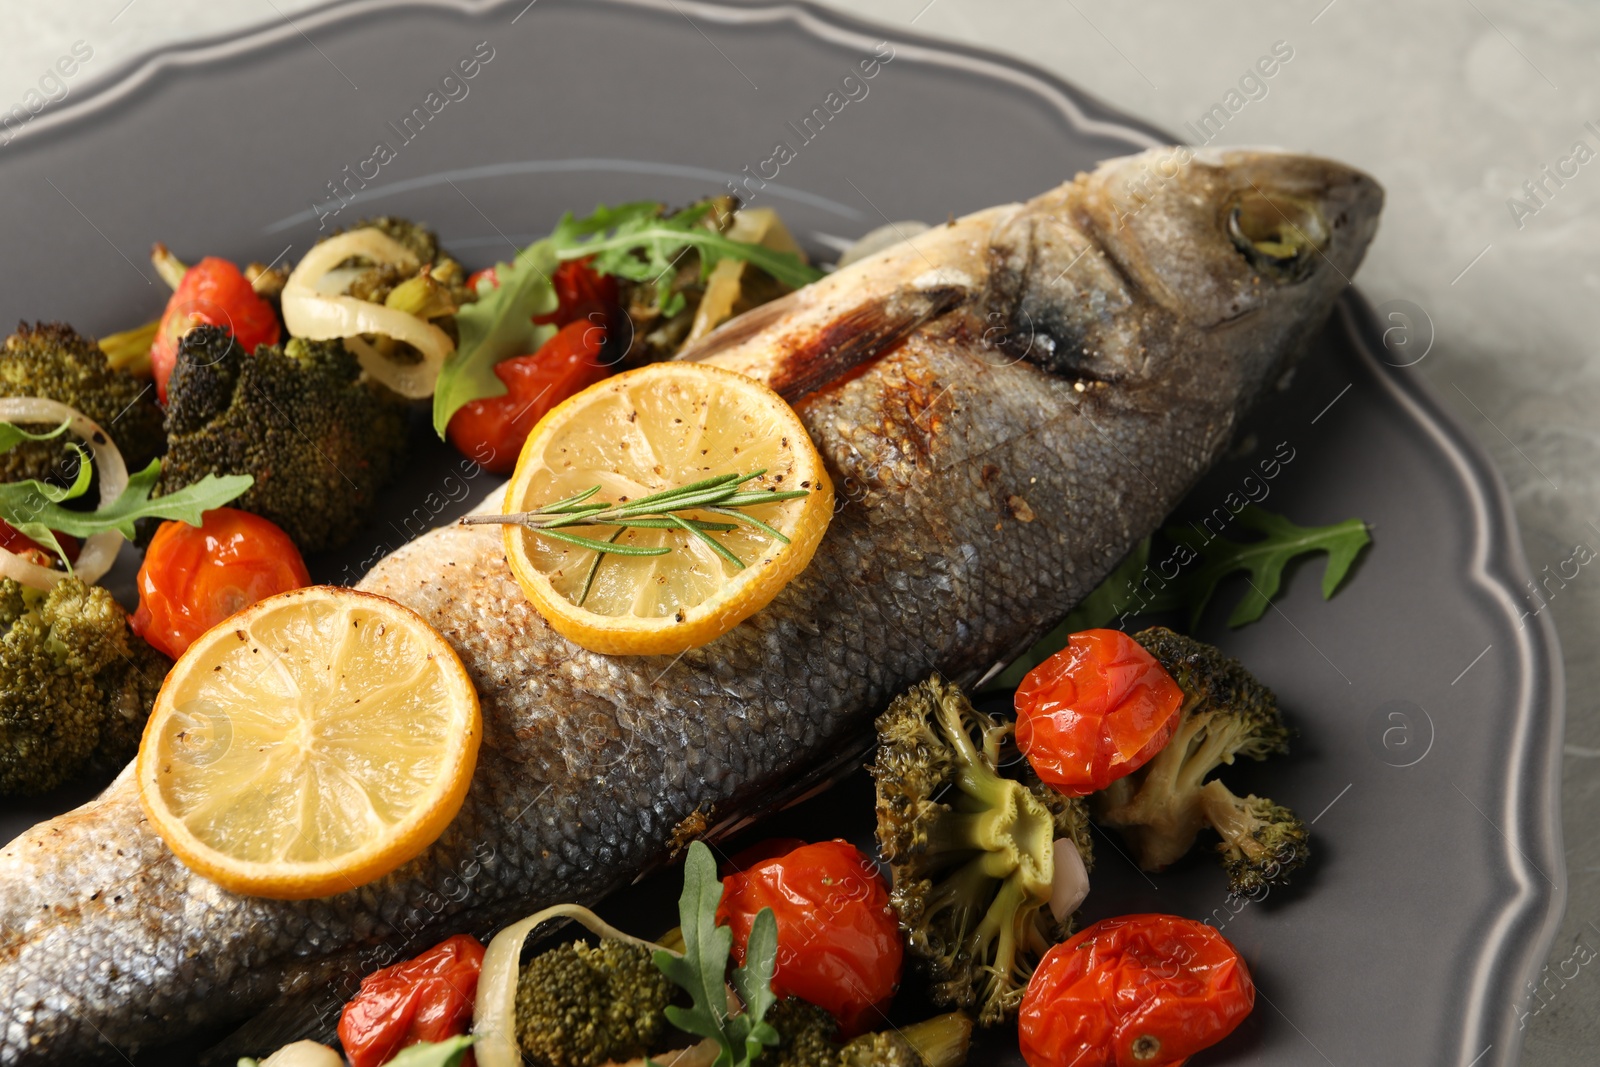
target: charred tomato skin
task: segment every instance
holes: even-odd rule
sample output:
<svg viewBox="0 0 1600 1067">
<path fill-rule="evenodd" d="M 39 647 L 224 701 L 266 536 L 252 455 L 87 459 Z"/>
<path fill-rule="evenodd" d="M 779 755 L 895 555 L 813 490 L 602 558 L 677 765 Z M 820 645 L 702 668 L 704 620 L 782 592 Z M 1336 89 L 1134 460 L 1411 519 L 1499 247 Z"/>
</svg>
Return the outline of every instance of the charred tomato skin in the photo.
<svg viewBox="0 0 1600 1067">
<path fill-rule="evenodd" d="M 528 435 L 545 414 L 562 401 L 610 375 L 612 368 L 602 357 L 608 332 L 605 326 L 581 318 L 566 324 L 535 353 L 505 360 L 494 366 L 495 375 L 507 386 L 506 394 L 468 401 L 452 417 L 447 428 L 447 438 L 463 454 L 491 473 L 511 473 Z"/>
<path fill-rule="evenodd" d="M 277 313 L 269 303 L 257 294 L 238 267 L 229 261 L 215 257 L 206 257 L 184 274 L 182 281 L 169 300 L 158 327 L 151 351 L 151 366 L 160 402 L 166 403 L 168 381 L 176 364 L 180 341 L 194 326 L 209 325 L 227 328 L 246 353 L 253 352 L 260 344 L 276 344 L 281 336 Z"/>
<path fill-rule="evenodd" d="M 312 584 L 298 549 L 286 533 L 267 519 L 238 509 L 220 508 L 207 511 L 199 528 L 177 520 L 162 523 L 153 538 L 138 573 L 139 607 L 129 620 L 131 627 L 151 645 L 175 659 L 199 636 L 234 613 L 269 596 Z"/>
<path fill-rule="evenodd" d="M 1085 796 L 1140 768 L 1170 740 L 1178 724 L 1183 692 L 1161 664 L 1133 638 L 1117 630 L 1095 629 L 1070 635 L 1068 645 L 1029 672 L 1016 692 L 1017 742 L 1041 780 L 1066 795 Z"/>
<path fill-rule="evenodd" d="M 1137 914 L 1099 921 L 1049 950 L 1037 968 L 1021 1003 L 1018 1022 L 1020 1048 L 1028 1067 L 1176 1067 L 1193 1054 L 1227 1037 L 1252 1010 L 1256 991 L 1246 963 L 1230 943 L 1213 927 L 1181 917 L 1161 914 Z"/>
<path fill-rule="evenodd" d="M 772 988 L 780 996 L 794 996 L 827 1010 L 839 1024 L 841 1037 L 857 1036 L 886 1011 L 899 985 L 903 965 L 904 945 L 885 881 L 872 861 L 847 841 L 835 840 L 797 846 L 778 855 L 757 858 L 723 879 L 724 893 L 717 912 L 717 924 L 732 927 L 734 956 L 741 964 L 755 918 L 763 908 L 771 908 L 777 921 L 778 952 Z M 759 846 L 740 855 L 759 857 L 764 850 Z"/>
<path fill-rule="evenodd" d="M 423 1042 L 437 1042 L 467 1032 L 486 947 L 469 935 L 454 935 L 413 959 L 378 970 L 363 979 L 358 994 L 345 1005 L 338 1028 L 339 1039 L 352 1067 L 380 1067 L 405 1047 Z"/>
<path fill-rule="evenodd" d="M 554 312 L 533 318 L 536 323 L 563 326 L 588 317 L 597 308 L 617 305 L 619 300 L 619 286 L 616 277 L 595 273 L 588 258 L 561 262 L 553 273 L 551 281 L 558 298 L 558 307 Z"/>
</svg>

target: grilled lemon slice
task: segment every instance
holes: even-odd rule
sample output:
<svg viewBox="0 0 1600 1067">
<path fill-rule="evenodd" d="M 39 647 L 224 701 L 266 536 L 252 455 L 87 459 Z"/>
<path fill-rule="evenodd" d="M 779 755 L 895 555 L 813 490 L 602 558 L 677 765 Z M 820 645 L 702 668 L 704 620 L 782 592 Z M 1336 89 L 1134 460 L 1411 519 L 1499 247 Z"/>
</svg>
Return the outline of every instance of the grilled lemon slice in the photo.
<svg viewBox="0 0 1600 1067">
<path fill-rule="evenodd" d="M 505 514 L 531 513 L 598 488 L 591 500 L 620 504 L 724 475 L 765 472 L 745 487 L 751 491 L 804 491 L 804 496 L 734 509 L 763 527 L 722 512 L 680 510 L 679 518 L 729 526 L 699 536 L 681 528 L 569 526 L 561 532 L 635 549 L 668 550 L 658 555 L 601 554 L 516 524 L 504 527 L 509 564 L 529 598 L 554 629 L 586 649 L 607 654 L 673 654 L 714 640 L 769 603 L 809 562 L 833 514 L 833 490 L 822 461 L 798 416 L 780 396 L 752 378 L 718 367 L 692 363 L 660 363 L 616 375 L 566 400 L 544 417 L 527 440 L 506 491 Z"/>
<path fill-rule="evenodd" d="M 143 736 L 136 769 L 141 801 L 153 827 L 186 865 L 233 892 L 284 899 L 331 895 L 356 888 L 397 868 L 436 841 L 459 810 L 471 781 L 482 732 L 478 698 L 462 663 L 450 645 L 416 613 L 388 599 L 343 588 L 321 586 L 299 589 L 255 603 L 204 634 L 179 658 L 158 695 Z"/>
</svg>

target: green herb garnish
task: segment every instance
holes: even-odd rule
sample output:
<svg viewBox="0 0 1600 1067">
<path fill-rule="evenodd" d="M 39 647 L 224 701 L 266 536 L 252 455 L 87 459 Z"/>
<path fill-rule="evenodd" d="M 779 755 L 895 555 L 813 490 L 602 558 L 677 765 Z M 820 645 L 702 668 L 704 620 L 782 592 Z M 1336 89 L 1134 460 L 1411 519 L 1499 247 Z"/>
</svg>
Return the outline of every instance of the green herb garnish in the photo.
<svg viewBox="0 0 1600 1067">
<path fill-rule="evenodd" d="M 755 265 L 790 288 L 800 288 L 822 277 L 822 273 L 802 262 L 797 256 L 758 245 L 735 241 L 701 223 L 712 206 L 706 202 L 669 215 L 662 215 L 662 204 L 644 201 L 609 207 L 600 204 L 592 215 L 578 220 L 570 212 L 563 216 L 551 238 L 558 250 L 560 260 L 594 257 L 590 267 L 600 273 L 657 285 L 658 307 L 668 317 L 682 309 L 682 294 L 670 294 L 663 280 L 690 246 L 698 251 L 701 276 L 705 277 L 720 258 L 737 258 Z"/>
<path fill-rule="evenodd" d="M 468 1034 L 449 1038 L 439 1042 L 424 1043 L 408 1046 L 388 1061 L 386 1067 L 456 1067 L 461 1063 L 470 1047 L 477 1040 Z"/>
<path fill-rule="evenodd" d="M 1190 628 L 1195 628 L 1220 579 L 1239 571 L 1248 571 L 1250 588 L 1228 618 L 1228 625 L 1235 628 L 1260 619 L 1280 587 L 1285 567 L 1297 557 L 1320 552 L 1328 553 L 1321 586 L 1324 599 L 1332 598 L 1361 551 L 1371 540 L 1367 525 L 1357 518 L 1321 527 L 1304 527 L 1251 504 L 1238 514 L 1240 524 L 1265 536 L 1246 544 L 1217 538 L 1208 541 L 1191 527 L 1168 527 L 1164 536 L 1197 552 L 1204 564 L 1183 582 L 1183 603 L 1190 609 Z"/>
<path fill-rule="evenodd" d="M 823 276 L 793 254 L 730 239 L 703 224 L 709 202 L 666 216 L 660 203 L 644 201 L 610 207 L 600 204 L 592 215 L 579 219 L 567 212 L 549 237 L 525 248 L 512 263 L 495 266 L 499 286 L 458 311 L 456 318 L 460 339 L 456 352 L 446 360 L 435 388 L 433 415 L 435 430 L 443 440 L 451 417 L 465 402 L 506 394 L 507 388 L 492 371 L 503 360 L 533 353 L 554 332 L 552 327 L 532 325 L 530 318 L 554 311 L 559 303 L 550 277 L 560 261 L 591 257 L 594 271 L 641 283 L 656 283 L 658 306 L 668 317 L 683 308 L 683 297 L 664 282 L 688 248 L 697 250 L 702 278 L 722 258 L 740 259 L 755 265 L 789 287 L 797 289 Z"/>
<path fill-rule="evenodd" d="M 153 460 L 144 470 L 130 476 L 127 486 L 115 501 L 89 512 L 60 506 L 87 493 L 92 479 L 91 457 L 75 442 L 69 446 L 78 456 L 78 471 L 73 483 L 65 488 L 33 479 L 0 484 L 0 518 L 25 536 L 54 553 L 72 571 L 55 533 L 60 532 L 83 538 L 114 529 L 130 540 L 135 536 L 135 521 L 147 517 L 180 520 L 196 526 L 201 524 L 204 512 L 230 503 L 254 484 L 251 475 L 206 476 L 199 481 L 165 496 L 150 498 L 161 472 L 161 460 Z M 68 422 L 45 434 L 35 435 L 0 420 L 0 454 L 26 440 L 49 440 L 67 431 Z"/>
<path fill-rule="evenodd" d="M 387 1062 L 387 1067 L 458 1067 L 475 1040 L 472 1036 L 463 1035 L 448 1038 L 443 1041 L 420 1043 L 406 1047 Z M 238 1060 L 236 1067 L 260 1067 L 261 1060 L 245 1057 Z"/>
<path fill-rule="evenodd" d="M 1357 518 L 1319 527 L 1304 527 L 1250 504 L 1237 515 L 1242 526 L 1265 535 L 1257 540 L 1243 543 L 1216 537 L 1208 539 L 1192 526 L 1171 526 L 1162 531 L 1165 539 L 1188 550 L 1199 566 L 1168 580 L 1151 569 L 1152 539 L 1146 538 L 1054 629 L 1009 666 L 995 681 L 995 687 L 1015 687 L 1032 668 L 1065 646 L 1071 634 L 1084 630 L 1115 625 L 1124 615 L 1187 611 L 1190 630 L 1197 626 L 1221 579 L 1240 571 L 1248 574 L 1250 587 L 1231 613 L 1227 625 L 1236 628 L 1260 619 L 1281 586 L 1286 565 L 1298 558 L 1324 551 L 1328 556 L 1322 579 L 1323 599 L 1330 599 L 1345 580 L 1356 558 L 1371 539 L 1367 525 Z"/>
<path fill-rule="evenodd" d="M 70 428 L 71 420 L 67 419 L 51 431 L 35 434 L 9 422 L 0 421 L 0 454 L 7 452 L 25 441 L 41 442 L 56 439 Z"/>
<path fill-rule="evenodd" d="M 744 485 L 766 473 L 763 468 L 744 475 L 736 473 L 717 476 L 626 502 L 593 501 L 601 486 L 527 512 L 496 515 L 469 515 L 460 520 L 464 524 L 516 524 L 537 534 L 596 552 L 577 603 L 581 607 L 592 587 L 599 566 L 605 555 L 658 556 L 672 551 L 668 546 L 646 547 L 618 544 L 617 540 L 627 528 L 683 530 L 701 540 L 723 559 L 743 570 L 745 562 L 710 534 L 733 531 L 740 523 L 758 528 L 784 544 L 791 540 L 775 528 L 737 509 L 808 496 L 808 490 L 775 491 L 742 489 Z M 610 539 L 602 541 L 565 531 L 567 527 L 617 526 Z M 690 510 L 710 512 L 736 521 L 725 522 L 684 517 L 677 513 Z"/>
<path fill-rule="evenodd" d="M 779 1034 L 764 1018 L 777 999 L 770 986 L 776 964 L 777 932 L 773 911 L 764 907 L 756 917 L 746 947 L 744 964 L 734 970 L 728 979 L 744 1005 L 744 1012 L 730 1015 L 725 985 L 732 940 L 731 928 L 716 925 L 716 912 L 724 891 L 711 850 L 700 840 L 689 845 L 680 904 L 680 924 L 686 947 L 681 957 L 660 949 L 652 957 L 657 968 L 690 995 L 693 1007 L 669 1006 L 664 1010 L 669 1021 L 684 1032 L 716 1041 L 721 1049 L 712 1067 L 745 1067 L 759 1057 L 764 1048 L 779 1044 Z"/>
<path fill-rule="evenodd" d="M 461 307 L 455 317 L 460 342 L 455 353 L 445 361 L 435 386 L 433 401 L 433 422 L 441 440 L 454 413 L 471 400 L 504 395 L 508 389 L 493 371 L 502 360 L 536 352 L 555 332 L 554 326 L 533 324 L 532 316 L 548 314 L 556 309 L 559 301 L 550 278 L 557 264 L 553 242 L 544 239 L 519 252 L 513 264 L 500 263 L 494 269 L 499 286 L 482 294 L 479 300 Z"/>
</svg>

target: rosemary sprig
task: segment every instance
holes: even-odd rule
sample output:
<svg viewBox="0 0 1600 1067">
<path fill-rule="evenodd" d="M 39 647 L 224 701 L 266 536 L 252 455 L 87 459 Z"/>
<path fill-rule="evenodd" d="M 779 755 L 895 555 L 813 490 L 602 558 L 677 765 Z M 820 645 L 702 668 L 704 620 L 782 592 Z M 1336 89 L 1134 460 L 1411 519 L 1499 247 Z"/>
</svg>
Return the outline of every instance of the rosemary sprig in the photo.
<svg viewBox="0 0 1600 1067">
<path fill-rule="evenodd" d="M 498 515 L 470 515 L 460 520 L 465 524 L 516 524 L 537 534 L 595 552 L 577 604 L 582 605 L 592 588 L 600 564 L 606 555 L 659 556 L 672 551 L 669 546 L 643 547 L 616 543 L 627 529 L 679 529 L 699 539 L 720 557 L 742 570 L 745 562 L 710 534 L 734 531 L 740 523 L 757 528 L 783 543 L 790 539 L 770 525 L 737 509 L 808 496 L 808 490 L 775 491 L 743 488 L 767 472 L 763 468 L 747 474 L 732 473 L 720 475 L 625 502 L 595 501 L 600 486 L 527 512 Z M 605 541 L 568 532 L 569 527 L 616 526 L 615 532 Z M 692 510 L 708 512 L 733 520 L 728 522 L 685 517 L 678 513 Z"/>
</svg>

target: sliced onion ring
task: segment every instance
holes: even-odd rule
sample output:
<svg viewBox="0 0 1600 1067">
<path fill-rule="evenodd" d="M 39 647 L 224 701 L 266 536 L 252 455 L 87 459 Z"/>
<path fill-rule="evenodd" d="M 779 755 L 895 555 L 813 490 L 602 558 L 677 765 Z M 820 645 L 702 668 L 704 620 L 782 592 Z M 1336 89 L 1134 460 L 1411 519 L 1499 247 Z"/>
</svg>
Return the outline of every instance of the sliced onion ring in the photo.
<svg viewBox="0 0 1600 1067">
<path fill-rule="evenodd" d="M 709 275 L 689 333 L 685 340 L 686 345 L 697 341 L 732 316 L 734 306 L 741 294 L 747 261 L 730 257 L 719 261 Z M 805 260 L 805 253 L 795 241 L 775 210 L 768 208 L 744 208 L 736 212 L 732 224 L 725 235 L 730 240 L 767 247 L 776 251 L 793 253 Z"/>
<path fill-rule="evenodd" d="M 654 951 L 662 946 L 632 936 L 609 925 L 588 909 L 576 904 L 558 904 L 538 912 L 504 929 L 491 940 L 483 958 L 474 1005 L 472 1032 L 477 1039 L 474 1052 L 479 1067 L 520 1067 L 522 1060 L 515 1033 L 515 1005 L 522 949 L 527 936 L 541 925 L 553 919 L 563 918 L 575 920 L 597 936 Z"/>
<path fill-rule="evenodd" d="M 410 271 L 420 269 L 421 263 L 411 251 L 380 230 L 370 227 L 343 233 L 313 247 L 289 275 L 281 295 L 282 312 L 290 335 L 311 340 L 344 340 L 371 377 L 408 398 L 431 396 L 442 364 L 456 346 L 442 329 L 407 312 L 347 295 L 325 292 L 322 283 L 343 262 L 355 256 Z M 388 359 L 363 340 L 362 335 L 383 335 L 410 345 L 423 356 L 422 363 L 411 365 Z"/>
<path fill-rule="evenodd" d="M 128 474 L 124 460 L 110 436 L 99 425 L 69 405 L 43 398 L 0 398 L 0 419 L 14 423 L 40 423 L 57 425 L 67 420 L 70 430 L 88 444 L 99 479 L 100 506 L 105 507 L 122 495 L 128 483 Z M 75 575 L 87 584 L 95 583 L 108 572 L 115 560 L 124 538 L 119 531 L 111 530 L 95 534 L 86 540 L 73 570 Z M 36 589 L 48 590 L 66 576 L 65 572 L 41 566 L 8 551 L 0 551 L 0 577 L 8 577 Z"/>
<path fill-rule="evenodd" d="M 260 1062 L 260 1067 L 343 1067 L 345 1061 L 337 1052 L 326 1046 L 310 1040 L 300 1040 L 281 1048 Z"/>
</svg>

